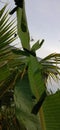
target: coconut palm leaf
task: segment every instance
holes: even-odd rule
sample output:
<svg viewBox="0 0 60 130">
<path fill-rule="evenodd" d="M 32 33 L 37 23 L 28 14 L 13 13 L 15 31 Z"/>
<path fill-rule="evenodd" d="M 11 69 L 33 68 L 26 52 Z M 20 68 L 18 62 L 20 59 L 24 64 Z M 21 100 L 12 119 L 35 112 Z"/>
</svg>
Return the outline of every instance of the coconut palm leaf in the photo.
<svg viewBox="0 0 60 130">
<path fill-rule="evenodd" d="M 0 11 L 0 18 L 1 18 L 5 10 L 7 5 L 5 5 Z"/>
<path fill-rule="evenodd" d="M 16 54 L 15 56 L 11 51 L 11 48 L 9 44 L 13 42 L 16 38 L 17 37 L 14 37 L 15 32 L 16 34 L 16 26 L 15 19 L 10 20 L 11 18 L 9 15 L 9 11 L 6 10 L 6 4 L 0 11 L 1 16 L 0 25 L 0 75 L 1 79 L 0 77 L 0 82 L 4 81 L 5 79 L 6 78 L 10 75 L 11 71 L 10 73 L 10 68 L 8 67 L 10 67 L 8 63 L 9 63 L 10 60 L 16 58 Z"/>
<path fill-rule="evenodd" d="M 19 55 L 17 60 L 17 55 L 12 53 L 11 48 L 14 48 L 9 44 L 11 43 L 17 38 L 13 36 L 16 32 L 16 26 L 15 19 L 11 19 L 11 16 L 9 16 L 9 10 L 8 12 L 5 5 L 0 11 L 0 19 L 1 17 L 0 24 L 0 129 L 4 129 L 19 130 L 19 129 L 26 130 L 24 126 L 22 128 L 22 125 L 18 123 L 18 121 L 15 115 L 14 96 L 13 98 L 14 92 L 14 90 L 13 90 L 16 80 L 18 76 L 22 72 L 18 71 L 18 68 L 20 68 L 20 62 L 21 64 L 19 57 L 20 57 Z M 24 64 L 23 65 L 24 67 Z"/>
<path fill-rule="evenodd" d="M 4 79 L 6 80 L 4 81 L 0 84 L 0 99 L 4 94 L 4 92 L 5 94 L 7 90 L 8 92 L 9 88 L 13 88 L 15 81 L 18 76 L 18 72 L 16 68 L 8 77 L 9 78 Z"/>
<path fill-rule="evenodd" d="M 13 42 L 16 38 L 15 39 L 14 35 L 16 32 L 16 28 L 15 19 L 14 19 L 10 21 L 11 17 L 9 16 L 9 12 L 8 11 L 4 12 L 6 8 L 6 7 L 5 5 L 1 11 L 0 9 L 0 11 L 2 14 L 0 22 L 0 51 L 5 51 L 2 49 L 6 48 L 7 49 L 6 47 L 8 47 L 6 46 Z M 3 9 L 3 14 L 2 12 Z"/>
<path fill-rule="evenodd" d="M 51 54 L 46 57 L 39 62 L 43 65 L 43 68 L 42 73 L 44 70 L 46 74 L 52 76 L 53 78 L 54 76 L 56 80 L 57 77 L 57 80 L 60 74 L 60 66 L 59 68 L 60 60 L 60 54 L 53 53 L 55 54 Z"/>
</svg>

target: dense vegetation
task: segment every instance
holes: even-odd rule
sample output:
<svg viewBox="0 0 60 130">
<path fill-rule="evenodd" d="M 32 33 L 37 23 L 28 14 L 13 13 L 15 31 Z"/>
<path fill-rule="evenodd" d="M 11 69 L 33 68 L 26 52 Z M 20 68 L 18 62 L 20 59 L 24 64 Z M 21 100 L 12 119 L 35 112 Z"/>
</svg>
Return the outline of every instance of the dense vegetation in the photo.
<svg viewBox="0 0 60 130">
<path fill-rule="evenodd" d="M 6 9 L 6 4 L 0 11 L 0 19 L 1 17 L 0 24 L 0 130 L 59 130 L 60 128 L 60 91 L 58 91 L 54 94 L 49 94 L 48 90 L 46 85 L 48 81 L 48 78 L 51 77 L 55 80 L 59 78 L 60 72 L 59 63 L 60 65 L 60 54 L 55 53 L 49 55 L 43 59 L 39 58 L 37 58 L 36 54 L 36 50 L 40 49 L 44 42 L 43 38 L 40 42 L 39 39 L 31 48 L 30 45 L 30 37 L 27 22 L 25 11 L 25 3 L 21 4 L 19 4 L 15 2 L 15 4 L 18 6 L 9 13 L 12 14 L 16 11 L 17 22 L 17 26 L 16 27 L 15 20 L 16 19 L 11 20 L 13 19 L 10 20 L 11 16 L 10 16 L 8 11 L 4 10 Z M 16 32 L 19 37 L 21 41 L 22 46 L 22 50 L 14 47 L 10 46 L 10 43 L 17 39 Z"/>
</svg>

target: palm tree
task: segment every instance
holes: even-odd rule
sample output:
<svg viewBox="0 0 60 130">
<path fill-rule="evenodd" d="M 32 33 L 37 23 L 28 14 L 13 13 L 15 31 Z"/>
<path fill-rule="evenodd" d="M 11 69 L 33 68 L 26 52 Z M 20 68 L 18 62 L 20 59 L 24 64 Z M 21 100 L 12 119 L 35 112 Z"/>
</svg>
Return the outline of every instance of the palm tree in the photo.
<svg viewBox="0 0 60 130">
<path fill-rule="evenodd" d="M 0 11 L 0 19 L 1 17 L 0 24 L 0 129 L 7 129 L 5 130 L 9 129 L 13 130 L 13 129 L 15 130 L 16 129 L 18 130 L 19 128 L 18 121 L 15 116 L 14 100 L 13 97 L 13 87 L 16 79 L 18 75 L 17 64 L 19 67 L 20 62 L 18 58 L 16 61 L 17 56 L 16 55 L 12 53 L 10 43 L 12 43 L 15 39 L 16 41 L 16 37 L 14 37 L 14 36 L 16 32 L 16 24 L 15 20 L 16 22 L 15 18 L 13 19 L 12 20 L 10 14 L 9 16 L 9 11 L 6 10 L 5 12 L 5 10 L 7 5 L 5 5 Z"/>
<path fill-rule="evenodd" d="M 60 128 L 60 103 L 59 99 L 60 97 L 60 92 L 58 92 L 55 94 L 49 95 L 49 92 L 48 94 L 46 84 L 48 80 L 48 77 L 51 77 L 57 80 L 60 74 L 60 69 L 58 65 L 60 64 L 60 54 L 51 54 L 43 59 L 38 60 L 37 56 L 36 55 L 36 50 L 40 48 L 42 45 L 44 41 L 43 39 L 40 43 L 39 39 L 30 49 L 30 39 L 29 32 L 27 24 L 24 3 L 23 8 L 17 7 L 17 27 L 19 38 L 20 38 L 23 50 L 17 49 L 8 45 L 16 39 L 16 37 L 11 37 L 15 34 L 16 30 L 16 26 L 14 27 L 13 28 L 14 22 L 14 20 L 13 20 L 9 23 L 8 24 L 9 18 L 7 20 L 8 14 L 9 13 L 4 13 L 6 6 L 4 6 L 2 10 L 0 12 L 1 19 L 0 26 L 1 24 L 0 31 L 1 29 L 0 36 L 0 43 L 1 41 L 0 48 L 0 73 L 1 77 L 0 82 L 0 99 L 1 123 L 1 129 L 9 129 L 14 130 L 12 129 L 25 130 L 56 130 Z M 7 121 L 8 119 L 8 123 Z"/>
</svg>

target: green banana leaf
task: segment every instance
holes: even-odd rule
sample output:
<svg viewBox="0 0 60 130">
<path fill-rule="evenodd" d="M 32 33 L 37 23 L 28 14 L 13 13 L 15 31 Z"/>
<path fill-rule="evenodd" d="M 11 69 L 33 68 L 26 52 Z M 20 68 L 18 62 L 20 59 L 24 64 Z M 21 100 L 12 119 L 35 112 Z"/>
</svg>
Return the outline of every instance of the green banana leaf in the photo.
<svg viewBox="0 0 60 130">
<path fill-rule="evenodd" d="M 32 46 L 31 50 L 35 51 L 34 52 L 39 49 L 42 45 L 44 41 L 43 39 L 40 43 L 39 40 Z"/>
<path fill-rule="evenodd" d="M 17 12 L 17 24 L 18 34 L 21 41 L 22 47 L 25 48 L 30 49 L 30 39 L 28 27 L 27 22 L 25 8 L 25 2 L 23 2 L 23 8 L 18 7 Z M 24 1 L 25 0 L 23 0 L 23 1 Z"/>
<path fill-rule="evenodd" d="M 33 95 L 31 91 L 29 83 L 28 76 L 27 74 L 23 74 L 25 75 L 21 78 L 22 77 L 18 78 L 18 79 L 15 85 L 14 97 L 16 106 L 16 115 L 20 123 L 21 123 L 27 128 L 25 129 L 32 130 L 38 130 L 36 129 L 41 130 L 40 125 L 39 116 L 38 115 L 36 116 L 31 113 L 31 111 L 36 101 L 34 100 L 37 100 L 33 98 Z"/>
<path fill-rule="evenodd" d="M 56 92 L 56 94 L 48 96 L 44 102 L 42 107 L 43 109 L 44 118 L 45 126 L 46 128 L 44 129 L 49 130 L 59 130 L 60 128 L 60 91 L 58 92 Z"/>
<path fill-rule="evenodd" d="M 40 64 L 39 63 L 37 58 L 32 56 L 30 56 L 29 60 L 28 73 L 30 83 L 31 87 L 31 89 L 34 95 L 36 96 L 37 100 L 39 99 L 42 93 L 45 89 L 45 85 L 44 81 L 42 77 L 41 71 L 42 69 L 42 65 Z"/>
</svg>

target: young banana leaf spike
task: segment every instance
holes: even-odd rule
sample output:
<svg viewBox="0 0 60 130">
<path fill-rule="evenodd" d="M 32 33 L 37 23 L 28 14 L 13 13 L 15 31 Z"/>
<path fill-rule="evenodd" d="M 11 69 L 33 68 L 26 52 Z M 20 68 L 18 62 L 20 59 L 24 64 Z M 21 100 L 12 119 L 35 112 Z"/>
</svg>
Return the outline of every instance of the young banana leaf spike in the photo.
<svg viewBox="0 0 60 130">
<path fill-rule="evenodd" d="M 46 91 L 44 91 L 41 96 L 39 100 L 35 105 L 32 110 L 31 113 L 36 115 L 39 111 L 39 110 L 42 105 L 44 101 L 47 96 Z"/>
<path fill-rule="evenodd" d="M 21 28 L 23 32 L 27 32 L 27 28 L 22 14 L 22 18 L 21 22 L 22 20 L 21 24 Z"/>
<path fill-rule="evenodd" d="M 15 2 L 16 7 L 9 13 L 11 15 L 16 11 L 18 7 L 23 8 L 23 0 L 14 0 Z"/>
</svg>

